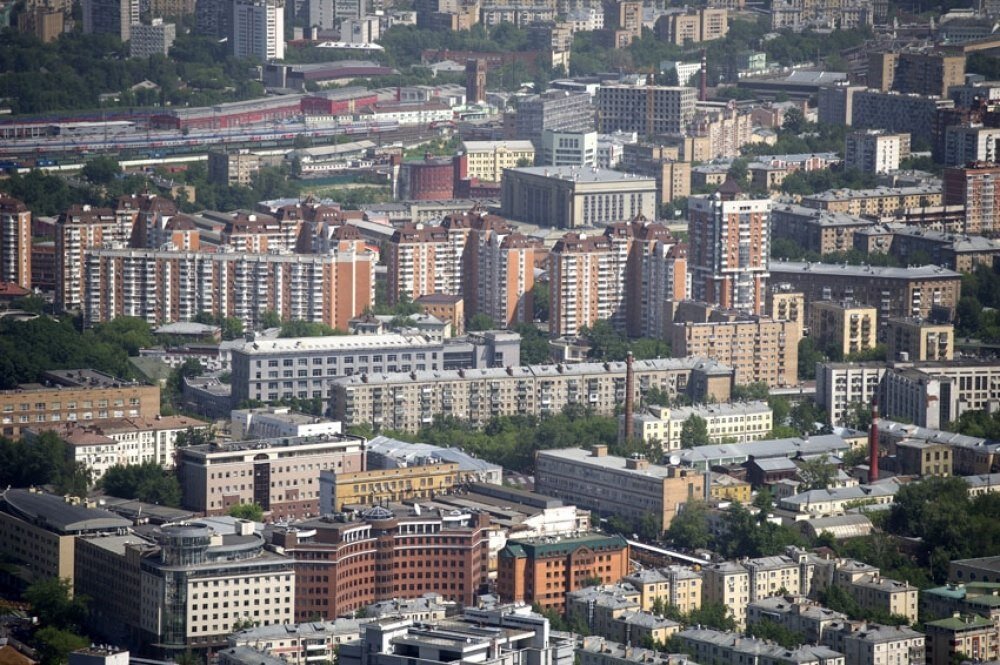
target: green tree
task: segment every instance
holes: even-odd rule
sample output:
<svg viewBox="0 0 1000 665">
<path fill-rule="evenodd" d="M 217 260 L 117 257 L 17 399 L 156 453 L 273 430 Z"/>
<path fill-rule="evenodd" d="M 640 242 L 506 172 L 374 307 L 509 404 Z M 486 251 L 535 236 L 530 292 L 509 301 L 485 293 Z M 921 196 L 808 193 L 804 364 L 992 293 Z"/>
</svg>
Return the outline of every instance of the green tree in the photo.
<svg viewBox="0 0 1000 665">
<path fill-rule="evenodd" d="M 680 547 L 691 549 L 699 549 L 709 547 L 712 538 L 708 523 L 705 505 L 699 501 L 689 501 L 683 505 L 683 509 L 674 516 L 665 535 L 670 542 Z"/>
<path fill-rule="evenodd" d="M 101 185 L 108 185 L 123 172 L 119 163 L 114 157 L 108 156 L 100 156 L 91 159 L 84 166 L 82 170 L 82 174 L 85 179 L 94 184 Z"/>
<path fill-rule="evenodd" d="M 68 660 L 68 654 L 74 651 L 88 647 L 90 643 L 90 639 L 70 631 L 62 630 L 52 626 L 47 626 L 36 631 L 33 638 L 37 645 L 42 665 L 64 665 Z"/>
<path fill-rule="evenodd" d="M 734 385 L 732 392 L 732 400 L 737 401 L 766 400 L 769 398 L 770 388 L 765 382 L 756 382 L 745 385 Z"/>
<path fill-rule="evenodd" d="M 487 315 L 482 313 L 478 313 L 469 319 L 467 326 L 467 330 L 472 331 L 479 331 L 492 330 L 497 328 L 496 323 Z"/>
<path fill-rule="evenodd" d="M 770 619 L 766 618 L 761 620 L 753 623 L 749 623 L 747 627 L 746 633 L 760 639 L 770 640 L 788 649 L 792 649 L 807 642 L 803 632 L 793 631 Z"/>
<path fill-rule="evenodd" d="M 299 320 L 290 320 L 282 323 L 280 328 L 279 335 L 280 338 L 312 337 L 342 335 L 346 334 L 344 332 L 328 326 L 322 323 Z"/>
<path fill-rule="evenodd" d="M 549 362 L 550 356 L 550 350 L 547 336 L 535 326 L 530 324 L 522 323 L 516 326 L 514 330 L 521 335 L 521 340 L 520 355 L 522 364 L 539 364 Z"/>
<path fill-rule="evenodd" d="M 706 420 L 692 413 L 682 426 L 680 437 L 680 441 L 682 448 L 693 448 L 699 446 L 707 445 L 711 443 Z"/>
<path fill-rule="evenodd" d="M 534 320 L 545 322 L 549 321 L 550 305 L 550 288 L 548 282 L 536 282 L 533 287 L 532 291 L 533 313 Z"/>
<path fill-rule="evenodd" d="M 279 328 L 282 326 L 282 320 L 279 314 L 273 310 L 266 310 L 261 317 L 261 325 L 264 329 Z"/>
<path fill-rule="evenodd" d="M 24 596 L 43 625 L 50 626 L 63 630 L 78 631 L 87 619 L 87 597 L 72 595 L 72 583 L 70 579 L 45 578 L 31 584 L 26 590 Z"/>
<path fill-rule="evenodd" d="M 810 337 L 804 337 L 799 341 L 798 348 L 798 375 L 801 380 L 810 380 L 815 378 L 816 364 L 827 360 L 826 356 L 816 346 L 814 338 Z"/>
<path fill-rule="evenodd" d="M 129 499 L 137 499 L 141 501 L 174 507 L 179 507 L 181 502 L 181 489 L 176 476 L 166 472 L 155 462 L 146 462 L 138 465 L 116 465 L 110 468 L 101 479 L 101 483 L 106 493 L 112 496 Z"/>
<path fill-rule="evenodd" d="M 620 361 L 625 360 L 628 350 L 628 344 L 624 337 L 617 332 L 608 320 L 598 320 L 590 327 L 581 327 L 580 336 L 587 340 L 590 345 L 589 357 L 595 360 Z"/>
<path fill-rule="evenodd" d="M 229 516 L 241 519 L 250 520 L 256 522 L 262 522 L 264 517 L 264 510 L 260 504 L 255 502 L 250 504 L 242 503 L 231 506 L 227 513 Z"/>
<path fill-rule="evenodd" d="M 803 490 L 826 489 L 832 484 L 836 474 L 837 466 L 830 462 L 828 456 L 824 456 L 810 459 L 804 459 L 798 462 L 798 474 L 804 484 Z"/>
</svg>

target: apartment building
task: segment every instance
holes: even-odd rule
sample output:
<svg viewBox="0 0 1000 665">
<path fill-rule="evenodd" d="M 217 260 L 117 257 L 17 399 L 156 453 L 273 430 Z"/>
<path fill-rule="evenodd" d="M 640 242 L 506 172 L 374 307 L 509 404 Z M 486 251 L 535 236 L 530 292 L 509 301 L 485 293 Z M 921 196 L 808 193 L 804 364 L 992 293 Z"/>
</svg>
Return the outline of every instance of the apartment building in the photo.
<svg viewBox="0 0 1000 665">
<path fill-rule="evenodd" d="M 904 440 L 896 443 L 894 447 L 895 458 L 894 462 L 897 473 L 922 477 L 950 477 L 952 473 L 952 456 L 950 447 L 940 443 L 919 440 L 911 441 Z"/>
<path fill-rule="evenodd" d="M 822 301 L 811 303 L 810 335 L 816 342 L 817 347 L 830 350 L 835 349 L 837 356 L 843 357 L 869 349 L 873 349 L 877 343 L 878 312 L 876 308 L 851 301 Z"/>
<path fill-rule="evenodd" d="M 258 327 L 264 311 L 275 311 L 284 319 L 313 321 L 346 331 L 348 322 L 372 303 L 374 256 L 369 252 L 350 248 L 321 255 L 226 252 L 188 252 L 117 249 L 101 249 L 88 251 L 83 272 L 83 311 L 86 324 L 92 325 L 123 316 L 134 316 L 152 323 L 190 321 L 203 312 L 240 319 L 247 329 Z"/>
<path fill-rule="evenodd" d="M 513 603 L 537 604 L 544 610 L 555 610 L 563 614 L 567 608 L 567 594 L 590 585 L 592 580 L 600 579 L 602 584 L 613 584 L 622 579 L 629 571 L 629 545 L 622 536 L 589 533 L 573 537 L 559 537 L 524 539 L 510 539 L 498 555 L 497 591 L 502 602 Z"/>
<path fill-rule="evenodd" d="M 771 212 L 771 225 L 773 237 L 791 240 L 804 249 L 822 254 L 851 250 L 854 246 L 853 237 L 856 232 L 871 227 L 874 222 L 851 214 L 793 204 L 780 203 L 774 206 Z"/>
<path fill-rule="evenodd" d="M 99 620 L 109 638 L 120 640 L 125 632 L 153 654 L 169 657 L 188 651 L 200 653 L 222 647 L 236 626 L 248 621 L 262 626 L 290 624 L 294 615 L 296 577 L 291 559 L 266 550 L 263 537 L 253 531 L 253 523 L 229 519 L 167 524 L 152 530 L 149 540 L 134 534 L 79 539 L 76 552 L 77 586 L 81 594 L 105 600 L 97 610 Z"/>
<path fill-rule="evenodd" d="M 616 515 L 630 519 L 637 515 L 648 513 L 655 518 L 661 529 L 666 530 L 673 518 L 684 503 L 705 498 L 704 475 L 688 467 L 652 465 L 648 460 L 618 457 L 608 454 L 605 446 L 594 446 L 590 451 L 578 448 L 540 451 L 536 456 L 536 491 L 606 515 Z"/>
<path fill-rule="evenodd" d="M 505 171 L 501 190 L 502 214 L 511 219 L 541 226 L 561 228 L 589 227 L 630 220 L 640 215 L 648 219 L 656 218 L 657 202 L 657 182 L 652 178 L 602 169 L 565 166 L 561 167 L 532 167 L 509 169 Z"/>
<path fill-rule="evenodd" d="M 738 626 L 743 626 L 746 622 L 746 607 L 751 601 L 748 571 L 740 563 L 728 561 L 704 566 L 702 570 L 703 586 L 703 602 L 722 603 Z"/>
<path fill-rule="evenodd" d="M 550 90 L 540 94 L 529 96 L 519 100 L 517 112 L 514 118 L 514 134 L 519 139 L 530 140 L 534 143 L 540 141 L 544 130 L 583 132 L 594 131 L 594 111 L 589 94 L 559 90 Z"/>
<path fill-rule="evenodd" d="M 626 398 L 626 364 L 622 362 L 537 365 L 520 367 L 345 376 L 330 383 L 332 415 L 346 426 L 368 424 L 376 430 L 387 429 L 415 432 L 432 421 L 437 414 L 448 415 L 481 426 L 495 416 L 512 415 L 546 415 L 558 413 L 568 404 L 584 404 L 599 414 L 612 415 Z M 694 401 L 728 401 L 733 379 L 733 370 L 718 363 L 696 358 L 675 358 L 634 361 L 635 399 L 640 400 L 643 394 L 654 387 L 671 396 L 688 395 Z"/>
<path fill-rule="evenodd" d="M 504 169 L 527 165 L 533 165 L 535 160 L 535 148 L 531 141 L 525 140 L 510 140 L 508 141 L 463 141 L 462 148 L 467 159 L 467 168 L 466 177 L 478 179 L 487 182 L 501 182 Z"/>
<path fill-rule="evenodd" d="M 941 52 L 904 52 L 880 54 L 883 61 L 893 61 L 888 68 L 891 73 L 891 89 L 904 94 L 915 94 L 943 98 L 947 97 L 952 86 L 959 86 L 965 84 L 965 74 L 966 58 L 965 54 L 948 54 Z M 886 81 L 883 76 L 883 86 Z"/>
<path fill-rule="evenodd" d="M 805 329 L 805 304 L 803 294 L 792 290 L 790 285 L 779 283 L 771 286 L 766 294 L 765 307 L 765 313 L 774 320 L 787 321 L 794 323 Z"/>
<path fill-rule="evenodd" d="M 87 0 L 82 3 L 82 21 L 84 34 L 110 34 L 124 42 L 128 42 L 131 35 L 131 27 L 139 22 L 140 8 L 138 0 Z"/>
<path fill-rule="evenodd" d="M 131 215 L 117 215 L 111 208 L 95 208 L 89 205 L 73 205 L 57 219 L 55 244 L 56 266 L 56 287 L 55 300 L 56 306 L 64 310 L 79 310 L 86 301 L 85 295 L 86 283 L 84 269 L 89 251 L 110 244 L 127 246 L 132 234 L 134 220 Z"/>
<path fill-rule="evenodd" d="M 928 619 L 953 618 L 955 614 L 965 616 L 975 614 L 996 621 L 1000 616 L 1000 605 L 997 601 L 1000 589 L 997 583 L 989 582 L 970 582 L 964 583 L 950 583 L 945 586 L 922 590 L 920 599 L 921 605 L 921 615 Z"/>
<path fill-rule="evenodd" d="M 789 29 L 797 33 L 809 29 L 830 29 L 836 27 L 840 29 L 857 29 L 872 25 L 878 12 L 877 7 L 873 12 L 873 4 L 864 0 L 848 0 L 844 2 L 836 0 L 783 0 L 770 8 L 771 30 Z"/>
<path fill-rule="evenodd" d="M 12 283 L 30 290 L 32 285 L 31 274 L 32 236 L 31 231 L 32 213 L 21 201 L 5 195 L 0 195 L 0 282 Z"/>
<path fill-rule="evenodd" d="M 1000 460 L 1000 444 L 990 442 L 983 438 L 964 435 L 946 431 L 921 427 L 910 424 L 903 424 L 882 418 L 878 420 L 880 432 L 880 440 L 885 442 L 886 450 L 890 451 L 894 449 L 895 444 L 905 441 L 924 441 L 948 446 L 952 454 L 952 468 L 955 475 L 968 476 L 984 476 L 990 474 L 996 462 Z M 938 616 L 951 615 L 951 610 Z"/>
<path fill-rule="evenodd" d="M 231 186 L 250 186 L 254 175 L 259 171 L 261 164 L 260 156 L 247 150 L 240 150 L 236 151 L 211 151 L 208 156 L 208 173 L 210 182 Z"/>
<path fill-rule="evenodd" d="M 712 358 L 734 369 L 734 380 L 739 386 L 763 381 L 774 388 L 798 385 L 798 342 L 802 335 L 802 325 L 792 321 L 775 320 L 764 316 L 745 315 L 731 311 L 715 309 L 703 303 L 678 303 L 668 333 L 673 354 Z"/>
<path fill-rule="evenodd" d="M 158 385 L 147 385 L 121 379 L 90 369 L 44 371 L 40 378 L 42 383 L 23 384 L 12 390 L 0 391 L 0 432 L 5 437 L 18 438 L 26 428 L 69 422 L 78 422 L 116 418 L 155 418 L 159 416 L 160 402 L 160 390 Z"/>
<path fill-rule="evenodd" d="M 751 441 L 767 438 L 772 429 L 772 411 L 766 402 L 754 401 L 732 404 L 698 405 L 687 407 L 650 406 L 645 413 L 638 413 L 633 415 L 635 436 L 646 442 L 658 441 L 665 451 L 681 450 L 681 433 L 686 422 L 693 416 L 705 421 L 711 443 L 720 444 L 728 440 Z M 624 437 L 624 415 L 619 418 L 619 436 Z"/>
<path fill-rule="evenodd" d="M 627 643 L 618 643 L 599 636 L 584 636 L 576 647 L 576 655 L 580 660 L 580 665 L 635 665 L 639 663 L 645 663 L 649 665 L 682 665 L 688 661 L 686 655 L 669 654 L 653 649 L 648 649 Z"/>
<path fill-rule="evenodd" d="M 692 156 L 694 161 L 707 161 L 715 159 L 735 158 L 740 156 L 741 147 L 751 143 L 753 126 L 751 115 L 737 108 L 734 103 L 714 107 L 705 102 L 699 102 L 694 116 L 687 129 L 686 135 L 696 138 L 693 144 L 696 148 Z M 697 137 L 707 139 L 707 141 L 698 141 Z"/>
<path fill-rule="evenodd" d="M 822 644 L 841 650 L 834 644 L 830 634 L 839 630 L 848 619 L 847 615 L 827 608 L 801 595 L 779 595 L 759 599 L 748 604 L 746 621 L 749 628 L 761 622 L 770 621 L 794 633 L 802 634 L 805 643 Z M 845 656 L 848 662 L 855 663 L 865 662 L 853 660 L 845 651 Z"/>
<path fill-rule="evenodd" d="M 894 317 L 888 319 L 885 337 L 887 348 L 887 356 L 890 361 L 949 361 L 954 359 L 954 325 L 950 323 L 938 323 L 930 320 L 914 317 Z"/>
<path fill-rule="evenodd" d="M 1000 139 L 1000 128 L 985 127 L 981 125 L 950 125 L 945 128 L 944 145 L 944 156 L 943 163 L 947 166 L 962 166 L 971 162 L 995 163 L 1000 157 L 997 144 Z"/>
<path fill-rule="evenodd" d="M 816 403 L 822 407 L 828 415 L 830 424 L 842 426 L 846 424 L 845 420 L 858 405 L 865 408 L 871 404 L 872 398 L 879 395 L 882 381 L 888 370 L 886 364 L 881 362 L 859 363 L 818 363 L 816 370 Z"/>
<path fill-rule="evenodd" d="M 832 190 L 803 197 L 800 204 L 804 207 L 849 214 L 856 217 L 865 216 L 879 217 L 907 209 L 941 205 L 944 199 L 941 188 L 927 186 L 893 188 L 883 187 L 865 190 Z"/>
<path fill-rule="evenodd" d="M 334 660 L 340 645 L 358 640 L 361 635 L 363 625 L 372 619 L 338 618 L 330 621 L 311 621 L 293 624 L 274 624 L 267 626 L 256 626 L 238 631 L 228 637 L 228 649 L 243 647 L 280 659 L 281 664 L 294 665 L 307 665 L 317 659 Z M 297 604 L 301 603 L 301 594 L 297 591 Z M 433 618 L 444 618 L 443 610 L 439 616 Z"/>
<path fill-rule="evenodd" d="M 773 556 L 734 562 L 725 562 L 704 566 L 702 570 L 704 601 L 725 604 L 737 625 L 743 627 L 747 625 L 748 607 L 750 603 L 775 596 L 781 595 L 782 591 L 795 595 L 802 594 L 803 585 L 799 561 L 786 556 Z"/>
<path fill-rule="evenodd" d="M 959 273 L 932 265 L 904 268 L 783 262 L 773 262 L 769 268 L 774 281 L 789 284 L 791 288 L 804 294 L 807 303 L 848 298 L 878 308 L 878 328 L 885 331 L 889 318 L 914 316 L 929 317 L 934 310 L 946 313 L 950 318 L 957 304 L 961 279 Z"/>
<path fill-rule="evenodd" d="M 905 94 L 893 91 L 889 92 L 867 89 L 869 90 L 853 90 L 851 96 L 851 122 L 855 128 L 882 129 L 886 131 L 922 135 L 934 126 L 939 111 L 954 108 L 954 102 L 931 95 Z"/>
<path fill-rule="evenodd" d="M 819 121 L 828 124 L 834 124 L 850 126 L 853 124 L 854 104 L 854 94 L 868 90 L 865 86 L 850 85 L 846 82 L 821 87 L 817 94 L 817 108 Z"/>
<path fill-rule="evenodd" d="M 176 25 L 172 23 L 166 23 L 160 18 L 153 18 L 149 24 L 136 24 L 131 27 L 131 37 L 129 43 L 129 57 L 134 58 L 147 58 L 155 54 L 167 56 L 176 36 Z"/>
<path fill-rule="evenodd" d="M 737 633 L 720 631 L 712 629 L 688 628 L 676 636 L 693 655 L 697 662 L 703 665 L 728 665 L 751 661 L 764 665 L 846 665 L 844 655 L 825 646 L 813 645 L 802 645 L 794 649 L 787 649 L 777 644 L 758 638 L 741 636 Z"/>
<path fill-rule="evenodd" d="M 836 577 L 834 583 L 844 586 L 854 599 L 862 608 L 906 617 L 910 625 L 918 619 L 918 589 L 904 582 L 883 577 L 877 572 L 846 578 L 842 576 Z"/>
<path fill-rule="evenodd" d="M 360 506 L 390 502 L 402 502 L 417 499 L 430 499 L 437 495 L 446 493 L 467 481 L 476 480 L 475 475 L 462 470 L 460 462 L 439 460 L 431 457 L 418 460 L 413 466 L 347 471 L 321 471 L 319 478 L 320 497 L 319 502 L 320 514 L 329 514 L 347 510 L 349 506 Z"/>
<path fill-rule="evenodd" d="M 79 502 L 74 503 L 70 499 L 33 489 L 7 489 L 0 494 L 0 551 L 14 563 L 23 567 L 31 582 L 53 577 L 73 583 L 77 576 L 74 555 L 76 544 L 80 536 L 103 533 L 117 533 L 131 526 L 131 522 L 107 511 L 89 507 Z"/>
<path fill-rule="evenodd" d="M 998 391 L 1000 387 L 1000 367 L 988 361 L 930 361 L 910 367 L 902 363 L 884 375 L 880 405 L 882 414 L 888 418 L 908 421 L 922 427 L 938 429 L 955 420 L 968 410 L 992 410 L 998 408 Z"/>
<path fill-rule="evenodd" d="M 636 639 L 641 643 L 666 643 L 672 635 L 680 631 L 681 623 L 639 609 L 639 593 L 628 584 L 615 584 L 607 586 L 589 586 L 566 594 L 566 616 L 571 620 L 581 620 L 587 624 L 591 633 L 614 640 L 628 642 Z"/>
<path fill-rule="evenodd" d="M 232 376 L 233 398 L 237 404 L 245 400 L 276 401 L 283 397 L 326 398 L 330 396 L 330 383 L 334 378 L 355 375 L 378 375 L 384 372 L 415 371 L 434 371 L 443 369 L 443 342 L 432 340 L 424 336 L 409 336 L 397 334 L 351 335 L 304 338 L 261 339 L 232 350 Z"/>
<path fill-rule="evenodd" d="M 616 83 L 602 83 L 598 89 L 594 102 L 597 108 L 598 132 L 606 134 L 618 131 L 635 132 L 642 136 L 683 133 L 694 117 L 696 92 L 694 88 L 655 85 L 639 86 Z"/>
<path fill-rule="evenodd" d="M 947 205 L 964 205 L 966 210 L 963 232 L 967 234 L 976 234 L 993 235 L 1000 229 L 1000 167 L 995 163 L 973 162 L 962 166 L 946 168 L 943 177 L 944 187 L 943 202 Z"/>
<path fill-rule="evenodd" d="M 592 326 L 596 321 L 611 319 L 614 309 L 613 293 L 616 289 L 611 240 L 605 236 L 570 233 L 559 239 L 549 255 L 550 291 L 550 336 L 577 335 L 582 328 Z"/>
<path fill-rule="evenodd" d="M 845 168 L 854 168 L 866 173 L 883 173 L 898 170 L 900 161 L 907 158 L 910 152 L 910 135 L 905 133 L 888 133 L 882 130 L 862 130 L 848 133 L 845 140 L 845 149 L 844 164 Z"/>
<path fill-rule="evenodd" d="M 769 276 L 770 199 L 755 200 L 743 193 L 735 181 L 729 178 L 712 196 L 691 197 L 688 201 L 689 235 L 689 264 L 692 275 L 692 297 L 697 300 L 746 313 L 757 314 L 763 312 L 765 284 Z"/>
<path fill-rule="evenodd" d="M 868 665 L 891 665 L 895 663 L 918 663 L 923 662 L 925 646 L 925 637 L 923 633 L 915 631 L 907 626 L 890 626 L 866 623 L 856 627 L 848 623 L 841 631 L 833 633 L 831 637 L 836 640 L 836 648 L 845 654 L 847 662 Z"/>
<path fill-rule="evenodd" d="M 233 7 L 231 44 L 233 55 L 239 59 L 247 59 L 265 62 L 284 59 L 285 49 L 284 21 L 285 7 L 285 0 L 235 0 Z"/>
<path fill-rule="evenodd" d="M 981 265 L 991 268 L 994 262 L 1000 255 L 1000 241 L 978 235 L 965 235 L 960 228 L 957 234 L 949 231 L 931 230 L 905 224 L 905 220 L 893 220 L 886 224 L 877 224 L 856 233 L 854 239 L 855 247 L 865 253 L 887 253 L 897 258 L 901 264 L 932 263 L 965 273 L 972 273 Z M 965 206 L 953 206 L 963 211 Z M 958 224 L 965 225 L 964 217 Z"/>
<path fill-rule="evenodd" d="M 625 577 L 623 581 L 638 591 L 640 610 L 651 611 L 657 600 L 676 608 L 681 612 L 687 613 L 701 608 L 702 600 L 703 579 L 699 572 L 691 568 L 678 565 L 673 565 L 663 568 L 643 568 Z"/>
<path fill-rule="evenodd" d="M 272 544 L 295 560 L 296 580 L 296 621 L 307 621 L 317 616 L 330 619 L 360 610 L 374 603 L 394 599 L 414 599 L 433 593 L 462 606 L 474 606 L 476 596 L 487 581 L 490 525 L 489 515 L 472 511 L 447 511 L 430 508 L 397 506 L 376 505 L 354 514 L 332 514 L 296 525 L 277 527 L 271 536 Z"/>
<path fill-rule="evenodd" d="M 22 431 L 24 440 L 33 440 L 42 433 L 49 431 L 56 433 L 68 446 L 67 452 L 71 461 L 81 465 L 90 471 L 92 480 L 97 482 L 112 466 L 154 463 L 165 469 L 174 469 L 175 445 L 179 434 L 190 432 L 207 431 L 210 423 L 183 416 L 157 416 L 153 417 L 131 417 L 81 422 L 48 423 L 30 426 Z"/>
<path fill-rule="evenodd" d="M 728 32 L 728 10 L 723 7 L 706 7 L 702 8 L 689 8 L 669 10 L 658 18 L 654 28 L 660 38 L 678 46 L 682 46 L 720 39 L 724 38 Z"/>
</svg>

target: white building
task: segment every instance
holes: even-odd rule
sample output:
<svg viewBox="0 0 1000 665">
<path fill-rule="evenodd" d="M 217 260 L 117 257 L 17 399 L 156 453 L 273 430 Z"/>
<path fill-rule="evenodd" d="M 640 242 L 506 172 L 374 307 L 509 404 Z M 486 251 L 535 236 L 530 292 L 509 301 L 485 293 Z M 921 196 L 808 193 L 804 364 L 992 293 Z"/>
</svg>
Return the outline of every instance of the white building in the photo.
<svg viewBox="0 0 1000 665">
<path fill-rule="evenodd" d="M 369 44 L 378 41 L 381 36 L 380 19 L 376 16 L 365 16 L 361 18 L 351 18 L 344 21 L 341 26 L 341 41 L 353 44 Z"/>
<path fill-rule="evenodd" d="M 854 168 L 867 173 L 883 173 L 898 170 L 900 161 L 908 156 L 910 151 L 910 135 L 905 133 L 890 133 L 880 130 L 864 130 L 848 133 L 845 140 L 845 153 L 844 164 L 846 169 Z"/>
<path fill-rule="evenodd" d="M 541 139 L 542 164 L 556 166 L 596 166 L 598 136 L 596 132 L 568 132 L 548 130 L 544 130 Z"/>
<path fill-rule="evenodd" d="M 500 182 L 503 174 L 504 169 L 527 165 L 533 165 L 535 160 L 535 148 L 531 141 L 523 140 L 502 140 L 498 141 L 466 141 L 462 144 L 467 160 L 467 178 L 474 178 L 487 182 Z"/>
<path fill-rule="evenodd" d="M 699 62 L 665 61 L 661 61 L 660 68 L 662 72 L 676 71 L 677 75 L 677 85 L 684 86 L 693 85 L 691 78 L 700 72 L 701 66 Z"/>
<path fill-rule="evenodd" d="M 829 423 L 835 425 L 843 425 L 845 418 L 856 405 L 862 405 L 866 409 L 871 403 L 872 397 L 876 395 L 880 384 L 888 369 L 884 363 L 826 363 L 817 365 L 816 374 L 816 402 L 829 416 Z"/>
<path fill-rule="evenodd" d="M 156 54 L 167 55 L 176 37 L 176 27 L 174 23 L 164 23 L 161 18 L 154 18 L 150 25 L 138 24 L 131 26 L 131 38 L 129 42 L 129 54 L 131 58 L 146 58 Z"/>
<path fill-rule="evenodd" d="M 233 439 L 267 439 L 285 437 L 302 437 L 339 435 L 342 431 L 341 423 L 323 418 L 299 412 L 293 411 L 288 407 L 261 407 L 263 408 L 233 410 L 231 415 Z"/>
<path fill-rule="evenodd" d="M 332 621 L 312 622 L 296 624 L 275 624 L 250 628 L 234 633 L 228 637 L 229 647 L 247 647 L 264 654 L 279 658 L 289 665 L 309 665 L 319 662 L 334 662 L 340 645 L 360 638 L 363 624 L 372 619 L 338 618 Z"/>
<path fill-rule="evenodd" d="M 634 132 L 616 132 L 611 134 L 600 134 L 597 138 L 597 146 L 596 167 L 607 169 L 617 169 L 621 163 L 623 158 L 625 144 L 637 143 L 637 134 Z"/>
<path fill-rule="evenodd" d="M 235 0 L 233 4 L 232 39 L 233 52 L 236 57 L 260 61 L 280 60 L 284 58 L 285 45 L 284 36 L 284 0 Z"/>
<path fill-rule="evenodd" d="M 647 412 L 634 415 L 634 434 L 646 442 L 659 441 L 665 451 L 679 450 L 681 446 L 681 433 L 686 422 L 694 416 L 705 420 L 710 441 L 714 444 L 751 441 L 767 438 L 772 429 L 772 410 L 765 401 L 742 403 L 705 405 L 672 408 L 663 406 L 651 406 Z M 620 436 L 624 431 L 623 415 L 620 419 Z"/>
</svg>

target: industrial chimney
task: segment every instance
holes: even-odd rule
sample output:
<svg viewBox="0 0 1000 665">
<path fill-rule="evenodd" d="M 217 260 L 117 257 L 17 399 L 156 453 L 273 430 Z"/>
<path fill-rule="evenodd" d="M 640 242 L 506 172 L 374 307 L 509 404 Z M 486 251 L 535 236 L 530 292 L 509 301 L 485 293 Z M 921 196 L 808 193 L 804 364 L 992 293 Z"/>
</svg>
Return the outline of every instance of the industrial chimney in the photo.
<svg viewBox="0 0 1000 665">
<path fill-rule="evenodd" d="M 703 102 L 707 101 L 707 50 L 702 48 L 701 53 L 700 87 L 699 92 L 699 101 Z"/>
<path fill-rule="evenodd" d="M 879 450 L 878 413 L 877 396 L 873 396 L 872 403 L 872 421 L 869 432 L 869 483 L 877 481 L 879 477 Z"/>
<path fill-rule="evenodd" d="M 631 441 L 634 436 L 634 373 L 633 366 L 634 358 L 632 352 L 628 351 L 626 358 L 625 415 L 625 425 L 624 429 L 626 442 Z"/>
</svg>

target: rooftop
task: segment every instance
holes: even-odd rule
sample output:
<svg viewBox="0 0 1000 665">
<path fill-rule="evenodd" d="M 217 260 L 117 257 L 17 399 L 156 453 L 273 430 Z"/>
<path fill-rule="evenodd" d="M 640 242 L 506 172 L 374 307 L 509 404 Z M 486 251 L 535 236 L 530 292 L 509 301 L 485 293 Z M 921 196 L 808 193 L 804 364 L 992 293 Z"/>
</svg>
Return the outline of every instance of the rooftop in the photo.
<svg viewBox="0 0 1000 665">
<path fill-rule="evenodd" d="M 662 479 L 679 475 L 679 467 L 647 463 L 640 468 L 632 469 L 626 468 L 631 459 L 613 455 L 606 455 L 596 456 L 589 450 L 581 448 L 568 448 L 564 449 L 555 449 L 538 451 L 538 457 L 552 457 L 590 466 L 617 471 L 630 475 Z"/>
<path fill-rule="evenodd" d="M 376 335 L 342 335 L 315 337 L 266 339 L 249 342 L 242 348 L 233 351 L 250 355 L 257 355 L 277 353 L 316 352 L 326 352 L 413 347 L 424 347 L 439 346 L 441 342 L 436 342 L 425 336 L 413 336 L 389 333 Z"/>
<path fill-rule="evenodd" d="M 124 529 L 131 526 L 132 522 L 107 511 L 69 503 L 64 497 L 28 489 L 8 489 L 0 495 L 0 510 L 57 533 L 68 534 Z"/>
<path fill-rule="evenodd" d="M 655 186 L 655 180 L 650 177 L 643 176 L 593 167 L 561 166 L 541 166 L 509 169 L 511 172 L 584 183 L 604 183 L 630 181 L 643 184 L 650 187 Z"/>
<path fill-rule="evenodd" d="M 867 279 L 873 279 L 877 278 L 913 280 L 928 279 L 960 279 L 960 273 L 934 265 L 928 265 L 905 268 L 862 265 L 832 264 L 805 262 L 781 261 L 771 261 L 770 266 L 770 272 L 775 279 L 780 279 L 787 275 L 803 273 L 810 273 L 822 276 L 843 276 Z"/>
</svg>

